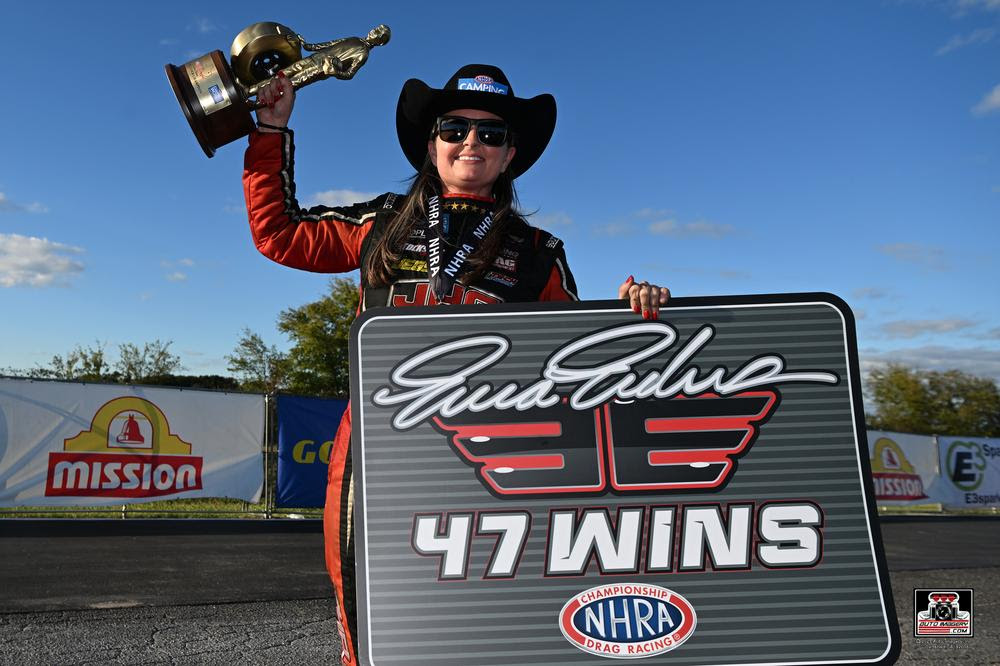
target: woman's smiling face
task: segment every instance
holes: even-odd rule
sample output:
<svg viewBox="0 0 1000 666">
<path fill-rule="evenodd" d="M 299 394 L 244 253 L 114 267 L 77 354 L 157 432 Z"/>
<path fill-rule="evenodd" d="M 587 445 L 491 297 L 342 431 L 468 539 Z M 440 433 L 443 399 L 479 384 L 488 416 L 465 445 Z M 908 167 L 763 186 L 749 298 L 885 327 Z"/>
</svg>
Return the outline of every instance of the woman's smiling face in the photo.
<svg viewBox="0 0 1000 666">
<path fill-rule="evenodd" d="M 449 143 L 436 136 L 428 142 L 428 149 L 431 161 L 437 168 L 443 187 L 443 193 L 462 193 L 491 198 L 493 185 L 497 178 L 509 165 L 517 149 L 508 143 L 498 147 L 489 146 L 479 142 L 478 133 L 475 129 L 471 129 L 466 137 L 460 143 Z M 489 112 L 475 109 L 458 109 L 442 115 L 454 116 L 476 120 L 502 118 Z"/>
</svg>

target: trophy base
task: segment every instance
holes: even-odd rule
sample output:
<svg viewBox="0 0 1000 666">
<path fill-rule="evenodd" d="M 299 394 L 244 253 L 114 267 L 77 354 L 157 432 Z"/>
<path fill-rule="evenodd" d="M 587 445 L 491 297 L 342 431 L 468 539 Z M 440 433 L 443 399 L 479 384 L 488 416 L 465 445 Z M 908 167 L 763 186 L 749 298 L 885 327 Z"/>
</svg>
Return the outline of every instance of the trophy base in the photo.
<svg viewBox="0 0 1000 666">
<path fill-rule="evenodd" d="M 217 50 L 180 66 L 165 64 L 165 72 L 180 106 L 198 142 L 208 157 L 213 157 L 216 149 L 248 134 L 255 129 L 255 124 L 247 101 L 237 84 L 232 72 L 221 51 Z"/>
</svg>

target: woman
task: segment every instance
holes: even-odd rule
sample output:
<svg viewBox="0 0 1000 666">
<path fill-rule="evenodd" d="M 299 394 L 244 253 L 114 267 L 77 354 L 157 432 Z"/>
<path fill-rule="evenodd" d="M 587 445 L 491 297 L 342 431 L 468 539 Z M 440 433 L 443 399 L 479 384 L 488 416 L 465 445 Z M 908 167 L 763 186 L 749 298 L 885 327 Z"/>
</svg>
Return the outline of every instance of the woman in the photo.
<svg viewBox="0 0 1000 666">
<path fill-rule="evenodd" d="M 252 234 L 258 250 L 283 265 L 319 272 L 343 272 L 361 268 L 361 310 L 377 306 L 577 300 L 575 282 L 568 267 L 561 241 L 543 230 L 529 226 L 518 210 L 513 181 L 541 156 L 553 132 L 557 108 L 551 94 L 519 99 L 501 69 L 486 65 L 468 65 L 459 69 L 440 90 L 413 78 L 404 84 L 397 106 L 397 134 L 404 153 L 417 172 L 407 195 L 385 194 L 369 202 L 343 207 L 298 208 L 292 174 L 292 132 L 287 128 L 295 97 L 290 83 L 281 75 L 259 91 L 258 131 L 251 135 L 245 161 L 244 186 Z M 355 664 L 356 628 L 350 439 L 350 409 L 339 427 L 330 461 L 324 524 L 327 566 L 335 587 L 343 664 Z M 619 288 L 619 298 L 627 299 L 635 312 L 655 320 L 670 291 L 629 277 Z"/>
</svg>

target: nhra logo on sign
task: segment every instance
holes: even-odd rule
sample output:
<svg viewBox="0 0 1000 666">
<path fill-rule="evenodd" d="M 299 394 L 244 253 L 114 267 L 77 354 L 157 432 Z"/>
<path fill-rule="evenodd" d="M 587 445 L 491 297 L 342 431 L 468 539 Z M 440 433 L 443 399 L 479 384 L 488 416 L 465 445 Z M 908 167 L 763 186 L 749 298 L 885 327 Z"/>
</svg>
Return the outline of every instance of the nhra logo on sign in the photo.
<svg viewBox="0 0 1000 666">
<path fill-rule="evenodd" d="M 581 650 L 595 655 L 612 658 L 641 658 L 663 653 L 675 648 L 692 635 L 696 625 L 696 615 L 693 607 L 685 598 L 668 589 L 653 585 L 641 584 L 612 584 L 591 588 L 575 596 L 565 604 L 559 615 L 560 629 L 567 640 Z"/>
<path fill-rule="evenodd" d="M 46 481 L 45 496 L 128 498 L 163 496 L 202 489 L 202 458 L 191 456 L 191 444 L 172 433 L 166 417 L 157 405 L 139 397 L 121 397 L 108 402 L 97 411 L 89 429 L 64 442 L 64 451 L 50 453 Z"/>
</svg>

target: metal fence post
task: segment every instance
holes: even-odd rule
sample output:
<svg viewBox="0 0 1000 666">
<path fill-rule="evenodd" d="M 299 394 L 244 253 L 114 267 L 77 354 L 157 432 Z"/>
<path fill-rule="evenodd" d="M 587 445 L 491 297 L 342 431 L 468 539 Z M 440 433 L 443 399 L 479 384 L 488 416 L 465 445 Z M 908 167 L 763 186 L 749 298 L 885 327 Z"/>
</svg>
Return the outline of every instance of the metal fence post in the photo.
<svg viewBox="0 0 1000 666">
<path fill-rule="evenodd" d="M 265 475 L 264 484 L 264 510 L 266 519 L 271 519 L 273 507 L 272 488 L 270 480 L 271 473 L 270 456 L 272 440 L 272 405 L 274 398 L 273 392 L 265 394 L 265 429 L 263 445 L 264 465 L 264 471 Z"/>
<path fill-rule="evenodd" d="M 943 477 L 940 462 L 940 451 L 939 438 L 937 434 L 932 434 L 933 449 L 934 453 L 935 469 L 939 481 Z M 944 502 L 939 502 L 938 506 L 939 508 L 939 512 L 943 514 L 948 512 Z"/>
</svg>

